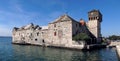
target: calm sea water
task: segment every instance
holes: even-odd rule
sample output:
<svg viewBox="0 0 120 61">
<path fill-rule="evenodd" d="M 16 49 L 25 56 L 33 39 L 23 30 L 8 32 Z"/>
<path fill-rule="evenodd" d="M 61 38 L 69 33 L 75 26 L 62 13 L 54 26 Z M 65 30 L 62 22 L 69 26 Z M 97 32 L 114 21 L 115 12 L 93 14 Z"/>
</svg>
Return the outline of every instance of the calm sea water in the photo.
<svg viewBox="0 0 120 61">
<path fill-rule="evenodd" d="M 21 45 L 15 45 L 11 44 L 12 38 L 8 37 L 0 37 L 0 61 L 118 61 L 118 56 L 117 58 L 116 50 L 115 48 L 109 49 L 108 48 L 99 50 L 89 51 L 76 51 L 63 49 L 53 48 L 44 48 L 39 46 L 35 46 Z"/>
</svg>

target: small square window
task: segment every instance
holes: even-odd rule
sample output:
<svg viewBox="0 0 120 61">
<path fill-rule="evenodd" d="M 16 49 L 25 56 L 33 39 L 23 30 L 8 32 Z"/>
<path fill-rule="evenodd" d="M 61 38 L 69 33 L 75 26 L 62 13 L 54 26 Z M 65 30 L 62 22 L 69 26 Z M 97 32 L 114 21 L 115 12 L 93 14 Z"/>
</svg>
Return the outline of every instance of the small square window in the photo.
<svg viewBox="0 0 120 61">
<path fill-rule="evenodd" d="M 37 38 L 34 40 L 37 41 Z"/>
</svg>

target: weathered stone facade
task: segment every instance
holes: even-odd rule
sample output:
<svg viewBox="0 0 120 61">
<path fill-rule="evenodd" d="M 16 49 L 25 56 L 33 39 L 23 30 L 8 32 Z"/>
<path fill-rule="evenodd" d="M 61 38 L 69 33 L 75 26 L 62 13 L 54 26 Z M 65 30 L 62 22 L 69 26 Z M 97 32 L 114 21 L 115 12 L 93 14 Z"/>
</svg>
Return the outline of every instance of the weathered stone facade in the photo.
<svg viewBox="0 0 120 61">
<path fill-rule="evenodd" d="M 21 44 L 27 44 L 42 45 L 48 46 L 63 47 L 71 48 L 82 49 L 84 47 L 84 43 L 80 44 L 72 39 L 73 37 L 74 36 L 78 34 L 79 33 L 86 33 L 90 36 L 92 37 L 90 38 L 95 38 L 96 36 L 96 38 L 100 37 L 99 34 L 101 34 L 100 31 L 100 23 L 97 19 L 95 20 L 89 20 L 89 22 L 87 23 L 83 20 L 81 18 L 80 22 L 76 21 L 69 16 L 65 14 L 65 15 L 59 17 L 59 18 L 52 22 L 48 24 L 48 26 L 41 27 L 37 25 L 32 24 L 32 23 L 26 26 L 24 26 L 20 28 L 16 28 L 16 26 L 13 30 L 13 33 L 12 38 L 13 36 L 13 41 L 11 42 Z M 97 26 L 97 29 L 90 29 L 94 26 Z M 94 11 L 93 12 L 94 14 Z"/>
</svg>

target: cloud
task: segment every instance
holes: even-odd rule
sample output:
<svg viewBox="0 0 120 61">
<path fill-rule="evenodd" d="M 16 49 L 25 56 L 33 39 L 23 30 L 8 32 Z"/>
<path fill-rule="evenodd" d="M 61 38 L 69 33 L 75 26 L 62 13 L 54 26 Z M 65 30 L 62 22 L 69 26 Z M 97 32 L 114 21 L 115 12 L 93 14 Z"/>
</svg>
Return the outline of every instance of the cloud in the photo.
<svg viewBox="0 0 120 61">
<path fill-rule="evenodd" d="M 50 22 L 55 20 L 58 16 L 63 15 L 60 13 L 64 13 L 60 11 L 55 11 L 48 13 L 36 12 L 32 11 L 34 12 L 25 11 L 23 7 L 21 6 L 23 6 L 20 2 L 20 0 L 11 0 L 9 3 L 11 4 L 7 7 L 11 8 L 8 10 L 0 10 L 0 14 L 3 14 L 1 15 L 0 16 L 0 36 L 9 36 L 13 33 L 12 32 L 13 27 L 19 27 L 23 26 L 32 22 L 32 23 L 37 24 L 41 26 L 46 25 Z M 56 4 L 55 2 L 50 4 L 52 7 L 52 5 L 56 5 L 57 3 Z"/>
<path fill-rule="evenodd" d="M 15 12 L 20 13 L 24 13 L 24 9 L 23 9 L 22 5 L 19 0 L 12 0 L 9 2 L 10 6 L 9 6 L 12 11 Z"/>
<path fill-rule="evenodd" d="M 12 11 L 8 10 L 0 10 L 0 14 L 3 14 L 1 15 L 0 16 L 0 36 L 10 36 L 12 32 L 12 28 L 16 26 L 17 27 L 19 27 L 25 24 L 27 24 L 31 22 L 35 22 L 31 20 L 34 20 L 35 17 L 39 15 L 38 14 L 33 12 L 30 13 L 25 11 L 24 10 L 21 6 L 22 5 L 18 3 L 20 2 L 16 0 L 16 1 L 13 0 L 11 1 L 9 6 Z"/>
</svg>

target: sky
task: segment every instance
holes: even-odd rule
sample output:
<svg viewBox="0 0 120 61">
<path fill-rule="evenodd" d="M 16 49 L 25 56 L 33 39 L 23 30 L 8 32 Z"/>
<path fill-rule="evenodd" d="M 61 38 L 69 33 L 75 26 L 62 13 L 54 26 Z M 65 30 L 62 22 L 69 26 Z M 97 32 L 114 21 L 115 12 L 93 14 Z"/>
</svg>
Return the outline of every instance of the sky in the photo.
<svg viewBox="0 0 120 61">
<path fill-rule="evenodd" d="M 103 21 L 101 23 L 101 28 L 102 36 L 106 36 L 105 37 L 112 35 L 120 35 L 120 4 L 120 0 L 0 0 L 0 36 L 10 36 L 12 35 L 12 31 L 13 27 L 20 27 L 28 24 L 33 23 L 37 25 L 43 26 L 47 26 L 47 24 L 53 21 L 58 18 L 58 17 L 67 13 L 68 15 L 77 21 L 79 21 L 81 18 L 84 19 L 87 23 L 88 19 L 88 12 L 94 9 L 96 9 L 100 11 L 102 13 L 103 17 Z"/>
</svg>

